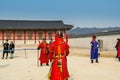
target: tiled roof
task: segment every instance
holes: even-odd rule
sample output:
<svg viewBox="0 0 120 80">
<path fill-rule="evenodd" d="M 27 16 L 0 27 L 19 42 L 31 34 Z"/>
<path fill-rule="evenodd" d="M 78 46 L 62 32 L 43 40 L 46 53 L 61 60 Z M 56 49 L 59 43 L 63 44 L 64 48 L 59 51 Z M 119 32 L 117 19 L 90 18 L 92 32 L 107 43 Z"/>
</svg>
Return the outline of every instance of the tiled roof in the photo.
<svg viewBox="0 0 120 80">
<path fill-rule="evenodd" d="M 46 30 L 51 29 L 58 29 L 56 30 L 60 29 L 64 29 L 68 30 L 74 27 L 71 25 L 67 25 L 63 23 L 64 22 L 60 20 L 52 21 L 46 21 L 32 20 L 0 20 L 0 29 L 42 29 Z"/>
</svg>

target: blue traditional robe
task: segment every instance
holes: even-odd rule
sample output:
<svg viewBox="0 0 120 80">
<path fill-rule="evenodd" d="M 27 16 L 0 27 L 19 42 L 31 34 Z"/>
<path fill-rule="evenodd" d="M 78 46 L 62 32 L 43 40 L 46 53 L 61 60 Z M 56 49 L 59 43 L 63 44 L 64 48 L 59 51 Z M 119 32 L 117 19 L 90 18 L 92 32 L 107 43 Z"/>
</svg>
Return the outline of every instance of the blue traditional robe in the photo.
<svg viewBox="0 0 120 80">
<path fill-rule="evenodd" d="M 96 41 L 92 41 L 90 42 L 91 46 L 90 59 L 98 59 L 98 42 Z"/>
</svg>

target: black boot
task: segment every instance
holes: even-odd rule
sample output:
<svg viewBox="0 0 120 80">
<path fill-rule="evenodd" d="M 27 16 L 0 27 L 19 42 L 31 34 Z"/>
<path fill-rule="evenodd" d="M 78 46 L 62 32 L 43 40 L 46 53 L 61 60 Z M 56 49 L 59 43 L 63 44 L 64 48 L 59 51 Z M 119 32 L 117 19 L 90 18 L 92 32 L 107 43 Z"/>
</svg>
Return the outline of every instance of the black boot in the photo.
<svg viewBox="0 0 120 80">
<path fill-rule="evenodd" d="M 117 53 L 116 58 L 118 58 L 118 54 Z"/>
<path fill-rule="evenodd" d="M 93 60 L 91 60 L 91 63 L 93 63 Z"/>
<path fill-rule="evenodd" d="M 48 62 L 47 64 L 46 62 L 46 66 L 49 66 Z"/>
<path fill-rule="evenodd" d="M 42 66 L 42 63 L 39 64 Z"/>
<path fill-rule="evenodd" d="M 96 63 L 99 63 L 98 60 L 99 59 L 96 59 Z"/>
<path fill-rule="evenodd" d="M 4 57 L 5 53 L 3 53 L 2 59 L 4 59 Z"/>
<path fill-rule="evenodd" d="M 119 57 L 119 61 L 120 63 L 120 59 Z"/>
<path fill-rule="evenodd" d="M 6 60 L 8 57 L 8 53 L 6 53 Z"/>
</svg>

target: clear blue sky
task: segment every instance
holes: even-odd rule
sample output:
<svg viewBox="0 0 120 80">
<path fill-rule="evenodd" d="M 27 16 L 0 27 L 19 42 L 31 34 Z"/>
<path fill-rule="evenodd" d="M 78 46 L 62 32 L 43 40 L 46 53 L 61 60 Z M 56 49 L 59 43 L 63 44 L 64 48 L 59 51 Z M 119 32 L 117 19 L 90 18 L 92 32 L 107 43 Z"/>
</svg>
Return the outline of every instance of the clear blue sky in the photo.
<svg viewBox="0 0 120 80">
<path fill-rule="evenodd" d="M 62 20 L 67 24 L 72 24 L 76 27 L 110 27 L 114 26 L 113 27 L 117 26 L 120 27 L 120 0 L 0 0 L 0 19 L 19 20 L 55 20 Z"/>
</svg>

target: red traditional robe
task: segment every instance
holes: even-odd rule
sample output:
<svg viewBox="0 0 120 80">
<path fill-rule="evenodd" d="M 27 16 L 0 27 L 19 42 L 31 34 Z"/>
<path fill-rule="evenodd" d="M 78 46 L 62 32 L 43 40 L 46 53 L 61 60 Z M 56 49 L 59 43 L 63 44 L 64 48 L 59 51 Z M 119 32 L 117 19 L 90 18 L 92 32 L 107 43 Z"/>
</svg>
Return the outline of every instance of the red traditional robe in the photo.
<svg viewBox="0 0 120 80">
<path fill-rule="evenodd" d="M 119 40 L 118 47 L 118 58 L 120 58 L 120 42 Z"/>
<path fill-rule="evenodd" d="M 58 41 L 53 42 L 54 48 L 54 57 L 51 70 L 50 79 L 51 80 L 65 80 L 69 78 L 69 73 L 67 67 L 67 58 L 66 57 L 69 53 L 69 47 L 67 43 L 65 42 L 64 42 L 63 38 L 59 38 L 59 39 L 56 40 Z M 59 65 L 60 64 L 62 65 Z"/>
<path fill-rule="evenodd" d="M 53 57 L 53 44 L 51 44 L 53 43 L 49 44 L 49 57 L 50 63 L 52 61 Z"/>
<path fill-rule="evenodd" d="M 40 63 L 48 63 L 48 44 L 46 43 L 40 43 L 38 47 L 38 49 L 41 49 L 39 60 L 40 60 Z"/>
</svg>

